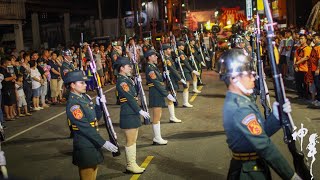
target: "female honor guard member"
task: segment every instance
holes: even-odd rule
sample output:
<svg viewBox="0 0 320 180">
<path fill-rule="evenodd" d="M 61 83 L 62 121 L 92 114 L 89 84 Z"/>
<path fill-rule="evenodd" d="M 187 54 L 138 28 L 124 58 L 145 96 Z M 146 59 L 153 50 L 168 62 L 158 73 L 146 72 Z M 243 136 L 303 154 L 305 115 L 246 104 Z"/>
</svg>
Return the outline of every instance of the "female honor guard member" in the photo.
<svg viewBox="0 0 320 180">
<path fill-rule="evenodd" d="M 153 118 L 152 116 L 153 124 L 153 130 L 154 134 L 153 143 L 155 145 L 166 145 L 168 141 L 163 139 L 162 140 L 160 125 L 160 121 L 162 113 L 162 107 L 166 107 L 165 101 L 165 97 L 167 97 L 170 101 L 174 102 L 176 101 L 172 95 L 168 93 L 165 87 L 163 80 L 162 75 L 160 71 L 157 67 L 157 52 L 153 50 L 150 50 L 145 53 L 145 57 L 147 61 L 146 74 L 146 78 L 147 84 L 149 88 L 149 107 L 151 107 L 153 112 Z"/>
<path fill-rule="evenodd" d="M 138 100 L 136 89 L 133 81 L 129 78 L 132 74 L 132 65 L 129 59 L 125 57 L 119 57 L 115 64 L 118 74 L 116 88 L 119 94 L 120 102 L 121 106 L 120 115 L 120 128 L 124 130 L 126 137 L 126 144 L 125 149 L 127 162 L 126 171 L 135 174 L 139 173 L 143 173 L 145 169 L 138 166 L 136 162 L 136 142 L 138 134 L 138 129 L 141 125 L 141 121 L 140 116 L 141 115 L 146 118 L 151 118 L 148 112 L 143 111 L 137 102 Z"/>
<path fill-rule="evenodd" d="M 192 37 L 191 36 L 190 41 L 191 52 L 188 52 L 193 54 L 195 65 L 192 61 L 191 63 L 192 67 L 200 73 L 199 78 L 200 80 L 202 71 L 202 66 L 204 66 L 202 60 L 201 61 L 202 57 L 201 58 L 200 53 L 197 46 L 196 47 L 196 42 L 194 37 Z M 198 85 L 203 85 L 198 80 L 198 76 L 194 74 L 193 75 L 193 92 L 196 93 L 200 93 L 202 92 L 198 90 Z M 191 57 L 191 54 L 190 55 Z"/>
<path fill-rule="evenodd" d="M 261 114 L 255 102 L 251 96 L 255 83 L 255 72 L 254 72 L 250 62 L 250 57 L 244 55 L 242 49 L 231 49 L 222 55 L 220 59 L 220 77 L 226 84 L 228 88 L 228 91 L 226 95 L 223 113 L 224 128 L 226 132 L 228 145 L 232 152 L 233 153 L 228 175 L 228 180 L 251 179 L 271 179 L 271 174 L 268 165 L 272 167 L 282 179 L 300 179 L 273 143 L 269 137 L 278 131 L 281 127 L 279 119 L 278 106 L 277 102 L 273 103 L 273 113 L 265 120 Z M 290 103 L 287 99 L 286 102 L 283 106 L 283 111 L 287 113 L 291 112 L 291 107 Z"/>
<path fill-rule="evenodd" d="M 95 180 L 96 178 L 98 168 L 97 165 L 103 162 L 103 154 L 101 150 L 102 147 L 112 152 L 117 152 L 118 148 L 108 141 L 104 140 L 97 131 L 98 124 L 97 122 L 102 116 L 102 112 L 99 106 L 99 98 L 96 99 L 96 105 L 94 105 L 90 97 L 86 94 L 86 85 L 85 81 L 89 79 L 85 76 L 83 71 L 75 70 L 67 73 L 64 81 L 67 87 L 70 91 L 69 97 L 67 102 L 66 111 L 68 119 L 70 120 L 72 125 L 72 129 L 74 133 L 73 140 L 73 164 L 79 167 L 79 174 L 81 180 Z M 104 95 L 101 100 L 103 102 L 107 102 Z"/>
<path fill-rule="evenodd" d="M 184 84 L 186 85 L 186 84 L 185 80 L 182 79 L 177 70 L 172 59 L 171 54 L 172 50 L 170 45 L 168 44 L 164 44 L 163 43 L 162 48 L 164 52 L 164 60 L 166 64 L 169 71 L 169 75 L 172 82 L 172 83 L 174 90 L 176 90 L 180 87 L 178 87 L 178 83 L 179 81 Z M 168 99 L 168 106 L 170 117 L 169 121 L 175 123 L 181 123 L 182 121 L 180 119 L 176 118 L 175 114 L 174 101 Z M 169 87 L 170 85 L 171 84 L 167 84 L 168 91 L 170 89 Z"/>
<path fill-rule="evenodd" d="M 178 42 L 177 44 L 179 56 L 180 56 L 181 65 L 183 69 L 185 78 L 186 78 L 187 84 L 183 91 L 183 107 L 187 107 L 189 108 L 194 106 L 189 103 L 189 91 L 190 81 L 192 81 L 192 74 L 193 74 L 199 77 L 200 73 L 192 69 L 191 64 L 190 66 L 189 61 L 187 57 L 184 52 L 185 45 L 186 44 L 182 42 Z"/>
</svg>

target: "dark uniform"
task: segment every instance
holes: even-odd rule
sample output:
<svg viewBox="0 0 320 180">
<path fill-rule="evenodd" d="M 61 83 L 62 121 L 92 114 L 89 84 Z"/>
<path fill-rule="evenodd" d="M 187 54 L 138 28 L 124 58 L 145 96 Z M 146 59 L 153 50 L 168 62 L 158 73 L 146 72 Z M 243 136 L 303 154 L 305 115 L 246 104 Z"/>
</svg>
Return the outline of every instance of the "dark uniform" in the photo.
<svg viewBox="0 0 320 180">
<path fill-rule="evenodd" d="M 230 91 L 227 92 L 223 110 L 223 123 L 227 138 L 227 142 L 229 147 L 232 152 L 232 157 L 228 174 L 228 179 L 232 180 L 245 179 L 271 179 L 271 174 L 268 165 L 272 167 L 282 179 L 291 179 L 295 173 L 288 163 L 269 138 L 281 128 L 279 120 L 272 114 L 265 120 L 261 114 L 252 96 L 247 96 L 243 94 L 252 94 L 253 90 L 240 87 L 238 78 L 242 78 L 241 74 L 246 74 L 250 76 L 250 78 L 245 77 L 245 83 L 252 84 L 254 71 L 250 63 L 250 57 L 246 56 L 238 49 L 231 49 L 221 56 L 220 64 L 220 78 L 225 81 L 228 86 L 233 86 L 233 88 L 238 88 L 242 93 L 236 91 L 234 92 L 228 87 Z"/>
<path fill-rule="evenodd" d="M 186 78 L 186 81 L 192 81 L 192 74 L 193 70 L 192 67 L 189 62 L 188 58 L 183 51 L 179 50 L 178 52 L 179 54 L 181 62 L 181 65 L 183 69 L 185 78 Z M 182 56 L 186 57 L 185 58 L 184 61 L 181 57 Z"/>
<path fill-rule="evenodd" d="M 195 63 L 199 72 L 201 70 L 201 66 L 202 58 L 199 51 L 198 52 L 198 48 L 194 45 L 192 45 L 194 46 L 190 45 L 191 49 L 192 52 L 188 52 L 191 53 L 192 53 L 194 57 L 195 65 L 192 61 L 193 60 L 190 60 L 194 70 L 196 70 Z"/>
<path fill-rule="evenodd" d="M 79 95 L 70 92 L 66 108 L 67 117 L 71 120 L 72 128 L 74 133 L 73 142 L 73 164 L 81 168 L 86 168 L 95 166 L 99 164 L 103 161 L 103 156 L 101 148 L 104 145 L 106 141 L 101 137 L 97 131 L 98 124 L 97 122 L 102 116 L 102 112 L 100 107 L 94 104 L 89 96 L 85 94 Z M 77 73 L 73 73 L 72 77 L 69 75 L 65 82 L 73 82 L 72 78 L 74 78 L 74 76 L 86 76 L 81 75 L 82 71 L 77 71 Z M 88 79 L 84 79 L 81 81 L 85 81 Z"/>
<path fill-rule="evenodd" d="M 272 114 L 265 120 L 262 116 L 255 102 L 247 97 L 228 92 L 225 100 L 223 116 L 224 124 L 224 128 L 226 132 L 228 147 L 232 150 L 233 154 L 228 175 L 228 179 L 271 179 L 270 171 L 267 164 L 268 164 L 284 179 L 289 179 L 293 176 L 294 172 L 276 147 L 271 141 L 269 137 L 276 133 L 281 128 L 279 120 Z"/>
<path fill-rule="evenodd" d="M 112 82 L 115 83 L 117 82 L 117 75 L 118 73 L 116 68 L 115 67 L 115 63 L 120 56 L 120 54 L 115 50 L 114 49 L 111 53 L 111 58 L 113 73 L 111 75 Z M 119 94 L 117 90 L 115 91 L 116 101 L 117 99 L 116 104 L 119 105 L 120 105 Z"/>
<path fill-rule="evenodd" d="M 149 88 L 149 107 L 166 107 L 165 99 L 168 95 L 168 93 L 166 89 L 164 84 L 163 77 L 160 71 L 156 65 L 148 63 L 146 69 L 146 81 Z"/>
<path fill-rule="evenodd" d="M 173 86 L 175 90 L 180 88 L 179 87 L 178 82 L 182 79 L 177 69 L 176 68 L 175 64 L 171 56 L 169 56 L 165 55 L 165 62 L 169 71 L 170 75 L 169 75 L 172 82 Z M 166 86 L 169 87 L 169 85 Z"/>
<path fill-rule="evenodd" d="M 139 111 L 143 109 L 139 106 L 137 102 L 138 100 L 136 89 L 134 83 L 129 77 L 119 74 L 117 80 L 116 88 L 119 94 L 120 102 L 121 106 L 120 115 L 120 128 L 124 129 L 128 129 L 137 128 L 141 126 L 141 121 Z"/>
<path fill-rule="evenodd" d="M 143 44 L 142 48 L 143 50 L 143 52 L 144 56 L 147 51 L 152 50 L 152 48 L 153 48 L 151 44 L 145 44 L 147 43 Z"/>
<path fill-rule="evenodd" d="M 62 64 L 60 71 L 61 76 L 64 82 L 65 82 L 65 79 L 68 72 L 71 72 L 75 70 L 75 69 L 72 63 L 71 63 L 64 61 Z M 69 125 L 70 134 L 70 138 L 74 137 L 73 136 L 73 133 L 71 124 L 70 119 L 67 119 L 68 127 Z M 70 97 L 70 92 L 67 88 L 63 96 L 67 99 Z"/>
<path fill-rule="evenodd" d="M 64 61 L 61 66 L 60 71 L 62 79 L 65 81 L 65 77 L 68 72 L 71 72 L 75 70 L 75 69 L 74 65 L 70 62 L 68 62 Z"/>
</svg>

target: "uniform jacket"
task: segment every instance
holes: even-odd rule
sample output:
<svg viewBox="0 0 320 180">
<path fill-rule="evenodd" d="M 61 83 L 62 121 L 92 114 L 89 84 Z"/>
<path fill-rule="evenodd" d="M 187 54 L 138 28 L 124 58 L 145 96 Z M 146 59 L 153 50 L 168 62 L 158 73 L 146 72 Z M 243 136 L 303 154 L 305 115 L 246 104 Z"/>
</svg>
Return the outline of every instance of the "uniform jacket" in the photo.
<svg viewBox="0 0 320 180">
<path fill-rule="evenodd" d="M 66 109 L 67 116 L 71 123 L 74 134 L 73 141 L 73 163 L 80 167 L 89 167 L 101 163 L 103 159 L 101 148 L 106 141 L 101 137 L 97 131 L 97 122 L 102 116 L 102 112 L 99 106 L 97 106 L 92 102 L 90 97 L 85 94 L 79 95 L 70 92 L 67 104 Z"/>
<path fill-rule="evenodd" d="M 227 142 L 230 149 L 235 153 L 249 153 L 256 152 L 260 158 L 264 159 L 267 163 L 270 166 L 284 179 L 289 179 L 293 176 L 294 172 L 291 168 L 288 163 L 273 143 L 269 137 L 275 133 L 281 128 L 279 120 L 272 114 L 265 120 L 262 116 L 257 106 L 254 101 L 247 97 L 232 93 L 233 92 L 228 91 L 226 97 L 224 106 L 223 117 L 224 128 L 226 132 L 227 138 Z"/>
<path fill-rule="evenodd" d="M 157 65 L 148 63 L 146 70 L 146 80 L 148 87 L 149 85 L 150 90 L 149 94 L 151 95 L 151 94 L 155 96 L 159 96 L 166 97 L 168 96 L 168 93 L 166 89 L 165 88 L 163 79 L 162 75 L 160 71 L 156 66 Z"/>
</svg>

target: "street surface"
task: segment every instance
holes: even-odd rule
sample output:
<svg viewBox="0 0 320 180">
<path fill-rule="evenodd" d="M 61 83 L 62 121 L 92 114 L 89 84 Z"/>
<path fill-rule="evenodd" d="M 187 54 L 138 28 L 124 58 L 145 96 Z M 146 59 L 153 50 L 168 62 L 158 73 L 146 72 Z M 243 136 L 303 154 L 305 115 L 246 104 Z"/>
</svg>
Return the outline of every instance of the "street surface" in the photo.
<svg viewBox="0 0 320 180">
<path fill-rule="evenodd" d="M 117 133 L 122 155 L 114 158 L 108 151 L 104 151 L 105 158 L 104 163 L 99 166 L 97 179 L 113 179 L 118 180 L 139 179 L 143 180 L 158 179 L 172 180 L 193 179 L 215 179 L 219 180 L 226 179 L 228 170 L 231 153 L 228 148 L 222 122 L 222 108 L 226 91 L 224 83 L 219 80 L 217 73 L 204 70 L 203 80 L 206 85 L 202 87 L 202 93 L 194 97 L 192 92 L 189 97 L 193 102 L 194 108 L 182 108 L 182 92 L 178 92 L 179 106 L 176 110 L 176 116 L 184 122 L 180 124 L 169 123 L 169 111 L 164 107 L 161 123 L 163 138 L 169 140 L 168 146 L 152 146 L 152 127 L 143 125 L 140 129 L 137 145 L 137 163 L 141 164 L 145 161 L 146 170 L 140 177 L 125 173 L 124 134 L 119 127 L 119 107 L 116 103 L 114 85 L 106 87 L 107 106 Z M 69 132 L 66 120 L 65 105 L 57 105 L 38 112 L 34 112 L 32 117 L 20 118 L 14 121 L 7 122 L 6 136 L 8 140 L 1 145 L 6 156 L 9 175 L 23 179 L 36 180 L 69 180 L 78 179 L 78 168 L 72 164 L 72 140 L 68 138 Z M 300 128 L 301 122 L 309 130 L 309 134 L 304 138 L 303 147 L 306 156 L 309 135 L 313 133 L 320 133 L 320 114 L 318 109 L 308 109 L 306 104 L 293 99 L 296 95 L 293 91 L 288 89 L 287 94 L 292 103 L 293 110 L 292 115 L 296 125 Z M 283 140 L 283 132 L 281 130 L 271 138 L 292 165 L 292 159 Z M 318 152 L 313 168 L 315 179 L 320 178 L 320 156 Z M 100 125 L 100 133 L 104 139 L 108 137 L 102 119 Z M 278 175 L 273 173 L 274 179 L 280 179 Z M 273 89 L 272 83 L 268 82 L 269 88 Z M 274 94 L 271 89 L 272 101 L 274 101 Z M 93 97 L 97 96 L 95 92 L 90 92 Z M 145 86 L 146 93 L 148 98 L 148 88 Z M 316 149 L 320 149 L 319 143 Z M 297 144 L 298 149 L 301 146 Z"/>
</svg>

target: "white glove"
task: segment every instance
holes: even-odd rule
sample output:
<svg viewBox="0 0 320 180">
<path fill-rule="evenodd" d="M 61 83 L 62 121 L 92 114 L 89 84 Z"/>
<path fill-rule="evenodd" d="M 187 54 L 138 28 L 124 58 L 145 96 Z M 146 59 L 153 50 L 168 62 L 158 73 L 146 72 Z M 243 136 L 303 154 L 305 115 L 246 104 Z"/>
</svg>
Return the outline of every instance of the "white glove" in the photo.
<svg viewBox="0 0 320 180">
<path fill-rule="evenodd" d="M 200 73 L 197 71 L 194 70 L 191 72 L 198 76 L 200 76 Z"/>
<path fill-rule="evenodd" d="M 168 70 L 164 72 L 166 73 L 165 74 L 169 76 L 170 75 L 170 71 Z"/>
<path fill-rule="evenodd" d="M 176 99 L 172 96 L 174 95 L 170 94 L 166 97 L 171 101 L 174 102 L 176 102 Z"/>
<path fill-rule="evenodd" d="M 293 178 L 292 176 L 291 180 L 304 180 L 296 173 L 294 173 Z"/>
<path fill-rule="evenodd" d="M 135 79 L 139 82 L 142 82 L 141 76 L 140 75 Z"/>
<path fill-rule="evenodd" d="M 205 57 L 205 59 L 206 61 L 210 61 L 210 58 L 209 57 Z"/>
<path fill-rule="evenodd" d="M 96 105 L 100 105 L 100 102 L 105 103 L 106 103 L 106 99 L 105 95 L 100 96 L 102 97 L 97 96 L 96 99 Z"/>
<path fill-rule="evenodd" d="M 103 146 L 103 148 L 104 148 L 109 151 L 112 152 L 117 152 L 118 151 L 118 147 L 112 144 L 112 143 L 108 141 L 107 140 Z"/>
<path fill-rule="evenodd" d="M 292 111 L 291 106 L 291 104 L 289 100 L 287 99 L 286 99 L 284 104 L 283 105 L 283 111 L 286 113 L 290 113 Z M 279 104 L 278 102 L 274 102 L 272 106 L 273 115 L 278 119 L 279 119 L 279 115 L 278 108 Z"/>
<path fill-rule="evenodd" d="M 2 151 L 0 151 L 0 166 L 5 166 L 6 164 L 6 159 L 4 155 L 4 152 Z"/>
<path fill-rule="evenodd" d="M 139 112 L 140 116 L 141 114 L 144 118 L 149 119 L 150 117 L 150 116 L 148 112 L 141 110 Z"/>
<path fill-rule="evenodd" d="M 203 62 L 201 62 L 202 66 L 206 67 L 205 66 L 207 65 Z"/>
<path fill-rule="evenodd" d="M 185 80 L 183 79 L 181 79 L 180 82 L 186 85 L 187 84 Z"/>
</svg>

